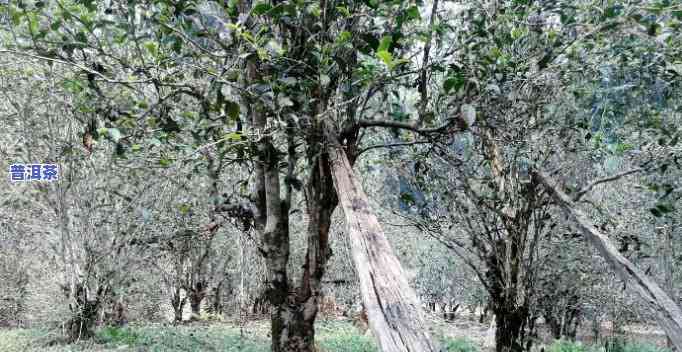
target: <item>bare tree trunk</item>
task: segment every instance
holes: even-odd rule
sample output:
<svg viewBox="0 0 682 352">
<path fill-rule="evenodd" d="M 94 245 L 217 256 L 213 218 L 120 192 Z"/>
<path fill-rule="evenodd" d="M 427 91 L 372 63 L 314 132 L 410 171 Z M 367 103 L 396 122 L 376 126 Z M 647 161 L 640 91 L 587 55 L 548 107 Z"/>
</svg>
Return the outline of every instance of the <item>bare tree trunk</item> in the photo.
<svg viewBox="0 0 682 352">
<path fill-rule="evenodd" d="M 544 185 L 569 218 L 574 221 L 576 225 L 586 238 L 593 244 L 621 278 L 625 282 L 631 283 L 633 287 L 656 314 L 657 320 L 677 349 L 682 351 L 682 311 L 672 299 L 652 280 L 625 257 L 621 255 L 607 237 L 594 227 L 583 212 L 576 208 L 571 198 L 559 189 L 554 181 L 542 172 L 535 172 L 535 178 Z"/>
<path fill-rule="evenodd" d="M 173 308 L 174 312 L 174 323 L 178 323 L 182 322 L 182 315 L 183 311 L 187 298 L 185 297 L 181 297 L 181 292 L 180 288 L 176 288 L 173 293 L 171 297 L 171 304 Z"/>
<path fill-rule="evenodd" d="M 191 320 L 199 320 L 201 313 L 201 303 L 204 299 L 206 295 L 205 291 L 200 284 L 196 284 L 198 285 L 188 292 L 190 304 L 191 312 Z"/>
<path fill-rule="evenodd" d="M 335 137 L 328 133 L 330 163 L 336 192 L 344 211 L 350 239 L 353 257 L 360 281 L 361 295 L 368 314 L 369 325 L 378 343 L 380 350 L 384 352 L 405 351 L 437 351 L 427 332 L 419 301 L 415 292 L 410 286 L 400 263 L 393 251 L 376 217 L 370 209 L 367 197 L 352 169 L 345 151 L 339 144 Z"/>
</svg>

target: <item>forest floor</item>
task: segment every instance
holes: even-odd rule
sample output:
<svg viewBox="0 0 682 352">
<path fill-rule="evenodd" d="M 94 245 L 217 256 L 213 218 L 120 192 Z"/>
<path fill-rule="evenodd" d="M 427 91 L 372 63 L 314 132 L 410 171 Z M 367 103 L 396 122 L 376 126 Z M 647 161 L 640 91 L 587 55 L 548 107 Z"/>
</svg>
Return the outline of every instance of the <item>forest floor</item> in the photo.
<svg viewBox="0 0 682 352">
<path fill-rule="evenodd" d="M 241 327 L 234 323 L 222 322 L 201 322 L 177 326 L 166 324 L 149 324 L 141 325 L 133 324 L 124 328 L 106 328 L 98 330 L 95 338 L 91 341 L 68 344 L 60 343 L 59 332 L 36 329 L 0 329 L 0 352 L 7 352 L 106 352 L 114 351 L 125 352 L 180 352 L 219 351 L 234 352 L 238 351 L 251 352 L 269 351 L 269 322 L 265 320 L 252 320 Z M 448 351 L 465 352 L 488 352 L 494 350 L 494 333 L 490 326 L 467 318 L 461 318 L 449 323 L 436 316 L 430 316 L 431 333 L 434 338 L 444 344 Z M 330 352 L 375 352 L 376 348 L 370 335 L 361 333 L 350 321 L 338 318 L 320 320 L 316 326 L 316 336 L 319 350 Z M 628 327 L 633 331 L 626 337 L 632 342 L 663 346 L 665 339 L 660 331 L 636 327 Z M 586 343 L 590 342 L 589 336 L 579 339 Z M 544 343 L 536 346 L 549 345 L 552 340 L 548 339 Z"/>
</svg>

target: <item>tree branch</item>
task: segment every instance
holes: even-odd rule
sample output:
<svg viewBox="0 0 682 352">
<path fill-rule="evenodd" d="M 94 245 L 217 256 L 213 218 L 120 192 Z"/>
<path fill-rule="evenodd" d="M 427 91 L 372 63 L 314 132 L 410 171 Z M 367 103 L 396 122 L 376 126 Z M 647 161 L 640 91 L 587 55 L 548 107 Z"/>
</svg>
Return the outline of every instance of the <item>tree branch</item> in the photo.
<svg viewBox="0 0 682 352">
<path fill-rule="evenodd" d="M 359 155 L 363 154 L 363 153 L 373 149 L 384 148 L 388 148 L 404 146 L 408 146 L 431 143 L 429 142 L 431 141 L 421 140 L 420 141 L 406 142 L 402 142 L 386 144 L 382 144 L 372 145 L 368 147 L 362 149 L 356 154 Z"/>
<path fill-rule="evenodd" d="M 453 122 L 455 119 L 450 119 L 445 123 L 440 126 L 431 128 L 419 128 L 417 123 L 408 123 L 395 121 L 381 120 L 368 120 L 362 119 L 357 122 L 357 126 L 366 128 L 371 127 L 376 127 L 395 128 L 407 130 L 412 131 L 419 134 L 431 134 L 444 132 L 448 131 L 449 128 L 454 126 Z M 456 131 L 462 131 L 463 128 L 457 127 Z"/>
<path fill-rule="evenodd" d="M 644 171 L 644 168 L 636 168 L 630 170 L 613 175 L 598 179 L 593 181 L 584 187 L 573 197 L 573 201 L 577 201 L 594 187 L 599 184 L 617 180 L 623 177 L 639 172 Z"/>
</svg>

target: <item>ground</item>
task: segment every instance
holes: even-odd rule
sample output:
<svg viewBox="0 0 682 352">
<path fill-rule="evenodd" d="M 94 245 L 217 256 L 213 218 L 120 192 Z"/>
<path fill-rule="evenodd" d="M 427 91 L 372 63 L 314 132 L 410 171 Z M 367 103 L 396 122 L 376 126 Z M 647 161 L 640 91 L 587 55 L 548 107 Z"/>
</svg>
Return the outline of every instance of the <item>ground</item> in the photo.
<svg viewBox="0 0 682 352">
<path fill-rule="evenodd" d="M 0 352 L 102 352 L 107 351 L 130 352 L 181 352 L 217 351 L 234 352 L 238 351 L 251 352 L 269 351 L 269 325 L 267 320 L 248 321 L 244 326 L 231 322 L 204 322 L 175 326 L 167 324 L 132 324 L 124 328 L 105 328 L 98 330 L 96 338 L 91 341 L 74 344 L 65 344 L 60 341 L 60 330 L 23 329 L 0 329 Z M 446 322 L 432 315 L 429 319 L 431 327 L 431 334 L 446 347 L 447 351 L 458 352 L 488 352 L 493 350 L 493 336 L 490 327 L 468 319 L 458 319 L 453 322 Z M 368 334 L 362 334 L 350 321 L 338 318 L 320 320 L 317 325 L 317 336 L 318 350 L 328 352 L 375 352 L 376 348 L 372 339 Z M 662 346 L 665 340 L 659 331 L 633 332 L 628 337 L 635 341 L 647 342 L 650 347 L 645 352 L 664 352 L 654 345 Z M 563 350 L 548 348 L 549 352 L 563 352 Z M 548 347 L 551 341 L 545 341 Z M 642 350 L 627 350 L 637 352 Z"/>
</svg>

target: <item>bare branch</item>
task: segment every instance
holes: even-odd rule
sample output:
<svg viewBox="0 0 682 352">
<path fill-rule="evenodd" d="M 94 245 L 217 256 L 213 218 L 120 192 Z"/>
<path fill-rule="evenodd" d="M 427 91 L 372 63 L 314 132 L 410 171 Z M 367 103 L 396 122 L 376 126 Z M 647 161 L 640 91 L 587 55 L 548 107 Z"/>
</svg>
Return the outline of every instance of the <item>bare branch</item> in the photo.
<svg viewBox="0 0 682 352">
<path fill-rule="evenodd" d="M 594 187 L 599 184 L 600 184 L 617 180 L 628 175 L 640 172 L 645 170 L 642 168 L 636 168 L 630 170 L 613 175 L 598 179 L 593 181 L 584 187 L 573 197 L 573 201 L 577 201 Z"/>
<path fill-rule="evenodd" d="M 360 155 L 363 154 L 363 153 L 373 149 L 384 148 L 390 148 L 395 147 L 408 146 L 431 143 L 429 142 L 431 141 L 422 140 L 418 141 L 408 142 L 403 142 L 384 144 L 380 144 L 374 145 L 364 148 L 363 148 L 356 154 Z"/>
<path fill-rule="evenodd" d="M 419 128 L 416 123 L 408 123 L 395 121 L 381 120 L 367 120 L 363 119 L 358 121 L 358 126 L 367 128 L 368 127 L 375 127 L 396 128 L 400 129 L 409 130 L 419 134 L 429 134 L 440 133 L 448 131 L 452 127 L 456 127 L 457 132 L 464 130 L 459 126 L 454 126 L 454 119 L 450 119 L 445 123 L 440 126 L 431 128 Z"/>
</svg>

